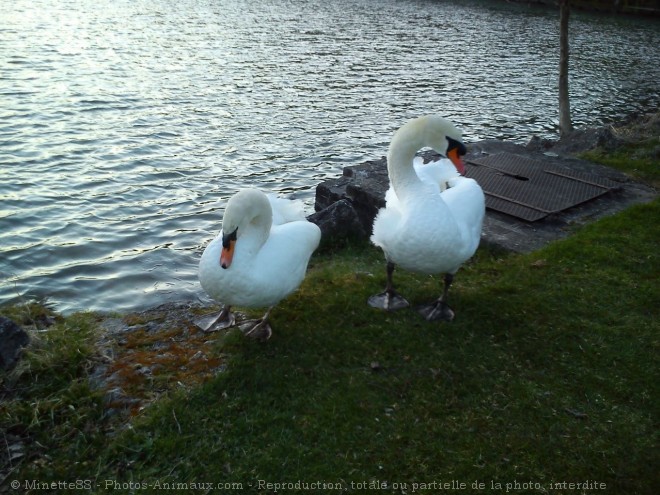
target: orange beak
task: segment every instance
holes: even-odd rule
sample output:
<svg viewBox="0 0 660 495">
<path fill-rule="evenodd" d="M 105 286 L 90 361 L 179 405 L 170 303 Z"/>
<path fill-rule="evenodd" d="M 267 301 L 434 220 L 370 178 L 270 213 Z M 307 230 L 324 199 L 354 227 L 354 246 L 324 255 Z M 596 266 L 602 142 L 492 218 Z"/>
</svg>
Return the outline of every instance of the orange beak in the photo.
<svg viewBox="0 0 660 495">
<path fill-rule="evenodd" d="M 222 247 L 220 259 L 220 264 L 223 269 L 227 269 L 231 264 L 233 259 L 235 248 L 235 244 L 237 240 L 237 233 L 238 227 L 233 232 L 229 233 L 224 233 L 223 229 Z"/>
<path fill-rule="evenodd" d="M 235 249 L 235 245 L 236 241 L 232 239 L 229 242 L 228 248 L 223 246 L 221 253 L 220 260 L 220 264 L 224 270 L 225 269 L 229 268 L 232 262 Z"/>
<path fill-rule="evenodd" d="M 447 152 L 447 156 L 452 162 L 456 168 L 460 175 L 465 175 L 465 167 L 463 162 L 459 154 L 458 148 L 453 148 Z"/>
</svg>

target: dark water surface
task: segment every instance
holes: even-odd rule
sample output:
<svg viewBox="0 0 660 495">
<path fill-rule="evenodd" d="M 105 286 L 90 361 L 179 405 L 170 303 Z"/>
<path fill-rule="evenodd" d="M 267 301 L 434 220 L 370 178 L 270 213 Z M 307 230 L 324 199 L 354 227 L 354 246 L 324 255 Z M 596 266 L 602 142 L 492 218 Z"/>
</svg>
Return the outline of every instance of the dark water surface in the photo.
<svg viewBox="0 0 660 495">
<path fill-rule="evenodd" d="M 343 166 L 384 155 L 392 132 L 409 118 L 437 111 L 462 126 L 467 142 L 493 137 L 524 142 L 532 135 L 557 137 L 558 12 L 477 1 L 326 0 L 252 1 L 228 0 L 131 1 L 119 0 L 16 0 L 2 3 L 0 29 L 0 303 L 47 295 L 59 310 L 136 310 L 172 300 L 204 298 L 195 273 L 202 248 L 219 231 L 224 200 L 242 186 L 254 186 L 303 199 L 311 208 L 315 184 L 338 174 Z M 576 126 L 598 125 L 635 111 L 659 107 L 660 31 L 657 21 L 574 14 L 571 20 L 571 96 Z"/>
</svg>

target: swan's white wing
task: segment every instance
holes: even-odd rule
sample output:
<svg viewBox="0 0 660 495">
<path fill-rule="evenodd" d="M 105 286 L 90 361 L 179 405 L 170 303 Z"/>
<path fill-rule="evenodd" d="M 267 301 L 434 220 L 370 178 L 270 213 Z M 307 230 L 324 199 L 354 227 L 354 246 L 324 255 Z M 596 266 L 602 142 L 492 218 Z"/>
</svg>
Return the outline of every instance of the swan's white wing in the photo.
<svg viewBox="0 0 660 495">
<path fill-rule="evenodd" d="M 253 270 L 255 279 L 275 292 L 280 291 L 284 293 L 283 297 L 294 291 L 300 284 L 304 278 L 308 262 L 312 254 L 319 245 L 321 234 L 319 227 L 312 223 L 304 220 L 285 223 L 272 228 L 268 239 L 253 261 Z"/>
<path fill-rule="evenodd" d="M 463 241 L 467 251 L 474 252 L 478 246 L 480 240 L 483 221 L 485 213 L 485 197 L 483 191 L 474 179 L 461 177 L 449 181 L 450 187 L 441 194 L 442 199 L 448 207 L 454 220 L 459 227 Z"/>
<path fill-rule="evenodd" d="M 273 225 L 280 225 L 288 222 L 304 220 L 306 219 L 303 202 L 299 200 L 292 200 L 280 198 L 271 193 L 267 195 L 269 201 L 272 209 L 273 219 Z"/>
<path fill-rule="evenodd" d="M 372 242 L 383 249 L 388 260 L 393 261 L 408 269 L 425 273 L 454 272 L 467 259 L 473 255 L 479 244 L 485 208 L 484 193 L 474 180 L 458 176 L 448 181 L 451 187 L 441 193 L 435 192 L 437 185 L 427 183 L 420 189 L 419 194 L 402 205 L 392 190 L 388 192 L 387 206 L 379 211 L 373 226 Z"/>
<path fill-rule="evenodd" d="M 399 235 L 399 229 L 402 219 L 402 212 L 398 200 L 392 188 L 388 192 L 389 197 L 386 207 L 380 209 L 373 223 L 371 240 L 373 244 L 380 247 L 387 252 L 386 247 L 392 244 L 395 237 Z"/>
<path fill-rule="evenodd" d="M 448 158 L 441 158 L 438 160 L 424 164 L 422 157 L 416 157 L 413 162 L 414 169 L 420 179 L 426 183 L 436 185 L 440 191 L 444 191 L 447 187 L 447 182 L 452 179 L 460 176 L 453 163 Z"/>
</svg>

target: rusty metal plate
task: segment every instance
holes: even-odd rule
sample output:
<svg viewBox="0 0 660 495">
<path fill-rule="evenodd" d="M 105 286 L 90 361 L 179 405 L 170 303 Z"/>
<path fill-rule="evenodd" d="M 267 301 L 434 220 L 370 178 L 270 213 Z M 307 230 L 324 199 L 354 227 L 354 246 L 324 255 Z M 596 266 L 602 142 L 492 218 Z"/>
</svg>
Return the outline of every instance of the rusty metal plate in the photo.
<svg viewBox="0 0 660 495">
<path fill-rule="evenodd" d="M 467 161 L 466 175 L 476 180 L 481 186 L 486 196 L 486 207 L 530 222 L 541 220 L 551 214 L 566 210 L 602 195 L 618 187 L 617 183 L 595 175 L 547 164 L 543 162 L 507 152 L 503 152 Z"/>
</svg>

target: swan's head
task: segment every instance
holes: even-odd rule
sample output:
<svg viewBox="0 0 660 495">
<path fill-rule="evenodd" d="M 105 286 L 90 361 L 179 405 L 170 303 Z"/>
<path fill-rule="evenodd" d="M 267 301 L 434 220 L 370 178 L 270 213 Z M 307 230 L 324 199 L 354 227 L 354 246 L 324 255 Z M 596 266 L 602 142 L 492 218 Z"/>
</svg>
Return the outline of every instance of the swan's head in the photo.
<svg viewBox="0 0 660 495">
<path fill-rule="evenodd" d="M 231 266 L 236 244 L 248 229 L 256 227 L 258 231 L 267 236 L 272 220 L 272 209 L 266 195 L 257 189 L 243 189 L 229 199 L 224 214 L 222 228 L 222 247 L 220 259 L 220 264 L 224 270 Z"/>
<path fill-rule="evenodd" d="M 432 148 L 437 152 L 444 155 L 451 160 L 458 172 L 463 176 L 465 172 L 465 167 L 462 160 L 462 156 L 466 154 L 467 150 L 462 141 L 462 134 L 460 130 L 455 127 L 453 123 L 442 117 L 435 115 L 430 115 L 416 119 L 411 122 L 417 128 L 424 142 L 423 146 L 427 146 Z"/>
</svg>

